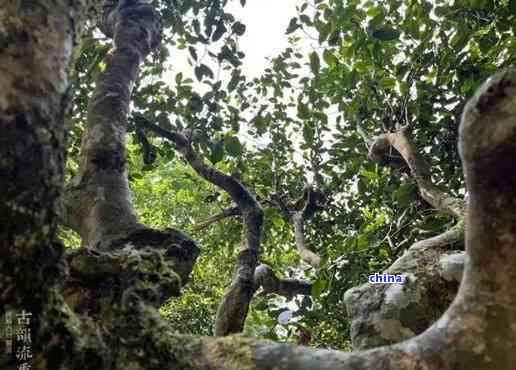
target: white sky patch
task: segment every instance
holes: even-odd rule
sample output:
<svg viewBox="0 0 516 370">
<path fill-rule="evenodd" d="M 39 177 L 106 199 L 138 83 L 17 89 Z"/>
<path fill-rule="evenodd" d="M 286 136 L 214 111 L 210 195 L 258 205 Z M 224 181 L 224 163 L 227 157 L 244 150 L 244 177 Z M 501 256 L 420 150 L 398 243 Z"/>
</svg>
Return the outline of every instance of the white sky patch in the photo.
<svg viewBox="0 0 516 370">
<path fill-rule="evenodd" d="M 242 74 L 247 77 L 248 81 L 261 75 L 266 68 L 270 67 L 270 59 L 278 55 L 286 48 L 290 46 L 288 39 L 294 35 L 287 35 L 286 32 L 290 19 L 298 15 L 296 6 L 302 6 L 303 0 L 248 0 L 243 8 L 238 0 L 233 0 L 226 6 L 226 11 L 234 15 L 235 19 L 246 25 L 246 31 L 238 40 L 239 50 L 245 53 L 242 66 Z M 188 63 L 189 54 L 187 50 L 179 50 L 174 47 L 170 47 L 171 58 L 169 64 L 169 70 L 165 73 L 164 81 L 171 85 L 176 84 L 174 80 L 177 73 L 182 72 L 184 79 L 189 78 L 193 80 L 193 90 L 202 93 L 211 89 L 206 84 L 198 82 L 194 75 L 194 67 Z M 223 81 L 223 86 L 231 77 L 228 71 L 217 70 L 216 66 L 207 57 L 203 58 L 204 51 L 202 45 L 197 45 L 196 48 L 201 62 L 209 65 L 215 74 L 215 78 Z M 245 127 L 241 127 L 239 138 L 253 147 L 264 147 L 268 141 L 265 137 L 258 140 L 250 138 Z M 310 49 L 307 41 L 302 39 L 297 44 L 303 51 Z M 207 48 L 213 51 L 218 49 L 218 45 L 212 45 Z M 308 66 L 304 72 L 308 74 Z"/>
<path fill-rule="evenodd" d="M 285 33 L 291 17 L 297 16 L 296 5 L 301 5 L 303 1 L 299 0 L 249 0 L 243 8 L 237 1 L 231 2 L 226 9 L 244 24 L 246 25 L 246 32 L 240 37 L 239 42 L 241 50 L 246 54 L 242 68 L 243 74 L 252 77 L 258 77 L 269 64 L 266 58 L 275 56 L 288 47 L 288 37 Z"/>
<path fill-rule="evenodd" d="M 238 1 L 231 1 L 225 9 L 246 26 L 246 31 L 239 39 L 239 50 L 245 53 L 242 68 L 243 75 L 251 78 L 260 76 L 270 63 L 267 58 L 276 56 L 288 46 L 288 37 L 285 33 L 291 18 L 297 16 L 296 5 L 302 5 L 303 0 L 249 0 L 243 8 Z M 165 76 L 165 81 L 173 85 L 176 73 L 182 72 L 185 77 L 194 79 L 194 91 L 206 91 L 206 86 L 202 87 L 194 77 L 194 67 L 188 63 L 188 50 L 179 50 L 170 46 L 171 58 L 169 65 L 171 69 Z M 203 49 L 199 46 L 197 51 L 203 63 Z M 224 81 L 228 76 L 219 76 Z M 216 48 L 207 47 L 216 51 Z M 214 70 L 216 77 L 218 72 Z"/>
</svg>

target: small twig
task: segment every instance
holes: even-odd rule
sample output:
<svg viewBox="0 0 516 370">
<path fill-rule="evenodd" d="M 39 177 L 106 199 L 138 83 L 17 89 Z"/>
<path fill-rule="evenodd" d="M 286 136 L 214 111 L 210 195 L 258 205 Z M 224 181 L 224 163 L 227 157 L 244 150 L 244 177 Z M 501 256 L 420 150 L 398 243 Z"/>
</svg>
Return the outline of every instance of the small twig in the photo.
<svg viewBox="0 0 516 370">
<path fill-rule="evenodd" d="M 221 212 L 211 216 L 205 220 L 197 224 L 193 225 L 193 229 L 197 231 L 202 230 L 210 226 L 215 223 L 220 221 L 226 218 L 237 216 L 242 216 L 238 207 L 233 207 L 224 210 Z"/>
</svg>

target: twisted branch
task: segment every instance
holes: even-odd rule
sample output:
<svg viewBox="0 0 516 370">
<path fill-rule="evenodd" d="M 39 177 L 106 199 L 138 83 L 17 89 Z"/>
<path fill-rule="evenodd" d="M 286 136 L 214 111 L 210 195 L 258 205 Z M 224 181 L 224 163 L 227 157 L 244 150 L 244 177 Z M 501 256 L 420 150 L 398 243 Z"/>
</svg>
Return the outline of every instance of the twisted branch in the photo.
<svg viewBox="0 0 516 370">
<path fill-rule="evenodd" d="M 138 123 L 159 135 L 172 141 L 178 150 L 192 167 L 201 177 L 223 189 L 229 194 L 238 207 L 238 211 L 243 217 L 244 229 L 239 254 L 237 258 L 234 278 L 230 286 L 226 291 L 218 308 L 215 323 L 215 336 L 221 336 L 241 332 L 248 312 L 250 302 L 254 293 L 254 275 L 259 255 L 261 231 L 263 219 L 263 212 L 261 206 L 240 182 L 233 177 L 225 174 L 218 170 L 205 164 L 198 156 L 192 147 L 190 142 L 185 135 L 175 132 L 171 132 L 149 122 L 142 115 L 136 117 Z"/>
<path fill-rule="evenodd" d="M 408 128 L 403 128 L 396 132 L 384 134 L 376 137 L 369 150 L 369 157 L 373 160 L 382 163 L 390 164 L 391 161 L 396 161 L 397 157 L 391 155 L 392 148 L 399 153 L 409 168 L 411 174 L 416 181 L 421 195 L 431 206 L 440 211 L 457 218 L 463 218 L 466 206 L 464 200 L 451 196 L 437 187 L 431 179 L 430 166 L 415 150 L 409 136 Z"/>
</svg>

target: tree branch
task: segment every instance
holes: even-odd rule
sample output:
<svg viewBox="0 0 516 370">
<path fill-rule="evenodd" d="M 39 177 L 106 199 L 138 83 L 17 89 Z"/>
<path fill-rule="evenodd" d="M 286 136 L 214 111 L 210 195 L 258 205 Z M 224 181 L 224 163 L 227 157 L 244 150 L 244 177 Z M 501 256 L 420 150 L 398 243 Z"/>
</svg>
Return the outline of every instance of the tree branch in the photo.
<svg viewBox="0 0 516 370">
<path fill-rule="evenodd" d="M 234 278 L 230 286 L 226 291 L 218 308 L 215 323 L 215 336 L 222 336 L 242 331 L 252 297 L 254 293 L 254 274 L 259 255 L 263 212 L 261 206 L 240 182 L 233 177 L 225 174 L 205 164 L 197 155 L 186 136 L 179 133 L 171 132 L 149 122 L 142 116 L 135 117 L 139 123 L 157 134 L 170 140 L 175 144 L 176 149 L 180 152 L 190 165 L 200 176 L 224 190 L 231 196 L 243 218 L 244 224 L 243 235 L 240 248 L 240 252 L 237 258 Z"/>
<path fill-rule="evenodd" d="M 319 267 L 321 258 L 306 246 L 306 242 L 304 234 L 304 222 L 312 217 L 320 206 L 318 202 L 322 195 L 321 193 L 312 189 L 307 187 L 303 192 L 303 196 L 294 204 L 288 205 L 281 201 L 273 201 L 272 203 L 280 208 L 285 217 L 291 218 L 293 222 L 296 247 L 302 260 L 314 267 Z M 238 207 L 233 207 L 225 210 L 208 218 L 208 219 L 194 226 L 194 229 L 199 230 L 203 229 L 225 218 L 240 215 Z M 302 208 L 298 210 L 295 208 Z"/>
<path fill-rule="evenodd" d="M 344 301 L 351 325 L 350 335 L 354 351 L 388 344 L 401 342 L 423 332 L 441 316 L 456 295 L 459 280 L 449 281 L 444 274 L 441 259 L 449 253 L 452 245 L 462 244 L 464 240 L 464 224 L 461 220 L 457 225 L 440 235 L 416 242 L 383 273 L 393 275 L 402 275 L 405 279 L 402 288 L 398 285 L 365 283 L 347 290 L 344 295 Z M 417 320 L 407 319 L 415 317 L 419 318 Z"/>
<path fill-rule="evenodd" d="M 323 195 L 319 192 L 315 190 L 310 186 L 307 186 L 303 192 L 302 209 L 292 212 L 292 218 L 294 225 L 294 230 L 296 245 L 297 249 L 302 260 L 314 267 L 318 267 L 320 265 L 321 259 L 317 254 L 313 252 L 307 247 L 304 232 L 304 224 L 307 220 L 311 219 L 320 206 L 318 203 Z"/>
<path fill-rule="evenodd" d="M 11 174 L 2 193 L 1 273 L 1 283 L 11 289 L 16 284 L 15 293 L 2 296 L 1 313 L 29 310 L 34 316 L 30 326 L 34 334 L 34 365 L 42 369 L 68 368 L 131 369 L 170 367 L 180 369 L 240 369 L 327 370 L 331 369 L 436 370 L 466 368 L 472 370 L 513 368 L 516 357 L 516 332 L 513 325 L 516 320 L 516 247 L 516 161 L 516 70 L 504 71 L 489 79 L 468 103 L 461 121 L 459 146 L 470 196 L 466 218 L 466 264 L 458 295 L 441 319 L 419 336 L 398 344 L 361 352 L 346 353 L 237 337 L 225 338 L 201 338 L 174 334 L 156 310 L 141 297 L 148 289 L 147 282 L 119 292 L 119 304 L 109 304 L 110 324 L 107 328 L 73 312 L 62 300 L 58 279 L 64 277 L 61 252 L 55 241 L 55 224 L 54 205 L 63 168 L 62 143 L 64 132 L 62 115 L 72 34 L 62 31 L 73 29 L 71 15 L 83 12 L 69 1 L 54 1 L 51 5 L 37 0 L 35 13 L 31 3 L 18 2 L 6 4 L 2 25 L 12 32 L 16 46 L 1 48 L 0 69 L 7 71 L 7 90 L 0 92 L 3 105 L 0 119 L 5 137 L 0 146 L 3 172 Z M 116 156 L 94 164 L 91 176 L 108 177 Z M 248 239 L 247 249 L 258 239 L 261 223 L 253 223 L 259 233 Z M 1 352 L 0 363 L 9 365 L 14 364 L 12 357 Z M 130 253 L 128 264 L 139 263 L 137 253 Z M 102 141 L 103 128 L 92 128 L 102 134 L 89 136 Z M 131 241 L 122 242 L 125 249 L 132 249 Z M 99 189 L 98 202 L 104 202 Z M 256 211 L 255 218 L 261 218 L 261 212 Z"/>
<path fill-rule="evenodd" d="M 407 128 L 403 128 L 396 132 L 384 134 L 376 137 L 374 142 L 371 146 L 369 152 L 369 157 L 373 160 L 382 163 L 388 163 L 394 157 L 390 155 L 391 149 L 396 150 L 402 157 L 408 166 L 411 174 L 416 181 L 421 195 L 431 206 L 440 211 L 461 219 L 465 213 L 465 202 L 461 199 L 450 196 L 434 185 L 431 178 L 430 167 L 426 161 L 421 156 L 417 154 L 409 137 Z"/>
<path fill-rule="evenodd" d="M 49 322 L 66 327 L 66 320 L 54 312 L 64 307 L 60 292 L 65 274 L 62 258 L 63 249 L 57 238 L 58 222 L 57 216 L 58 198 L 62 190 L 64 162 L 66 149 L 66 130 L 65 118 L 70 102 L 70 88 L 69 73 L 73 62 L 71 50 L 75 41 L 79 39 L 86 23 L 86 15 L 93 1 L 72 2 L 63 0 L 56 0 L 51 3 L 41 0 L 29 2 L 2 2 L 0 20 L 0 73 L 2 81 L 0 94 L 0 315 L 31 309 L 34 319 L 31 326 L 33 343 L 38 343 L 52 332 Z M 0 367 L 17 367 L 13 362 L 8 362 L 12 354 L 3 349 L 0 353 Z"/>
<path fill-rule="evenodd" d="M 114 48 L 105 56 L 106 67 L 97 80 L 95 89 L 88 105 L 87 126 L 82 138 L 79 171 L 68 187 L 63 199 L 64 208 L 62 212 L 64 223 L 79 233 L 85 246 L 90 248 L 107 249 L 110 242 L 132 231 L 143 227 L 137 219 L 132 202 L 127 176 L 125 138 L 127 126 L 127 117 L 133 86 L 139 74 L 140 66 L 150 52 L 159 45 L 161 37 L 161 18 L 151 5 L 136 1 L 105 1 L 104 11 L 100 28 L 114 40 Z"/>
<path fill-rule="evenodd" d="M 111 260 L 122 265 L 128 260 L 133 260 L 134 265 L 127 266 L 122 270 L 123 279 L 112 285 L 80 287 L 86 302 L 89 296 L 104 295 L 104 302 L 119 303 L 118 292 L 133 289 L 138 283 L 149 288 L 145 293 L 157 302 L 167 299 L 177 292 L 169 287 L 171 281 L 184 285 L 187 281 L 199 252 L 194 242 L 185 235 L 171 228 L 161 231 L 149 228 L 139 222 L 135 213 L 127 176 L 125 138 L 132 90 L 140 70 L 140 65 L 150 53 L 159 45 L 161 36 L 161 18 L 152 6 L 139 0 L 127 1 L 106 1 L 100 27 L 108 36 L 114 38 L 114 47 L 105 58 L 106 67 L 97 80 L 95 89 L 88 105 L 87 126 L 82 138 L 79 170 L 63 197 L 65 208 L 63 213 L 66 223 L 81 235 L 83 245 L 91 255 L 90 259 L 80 258 L 71 260 L 77 273 L 77 261 L 95 262 L 93 251 L 99 255 L 110 254 L 103 261 Z M 92 276 L 101 275 L 106 265 L 93 263 L 85 267 Z M 116 248 L 125 248 L 128 243 L 133 247 L 128 251 L 116 252 Z M 162 273 L 159 283 L 151 274 Z M 138 266 L 137 262 L 148 259 L 148 263 Z M 153 266 L 152 271 L 144 271 L 145 266 Z"/>
<path fill-rule="evenodd" d="M 226 218 L 237 216 L 241 215 L 240 211 L 238 207 L 233 207 L 224 210 L 221 212 L 211 216 L 207 219 L 193 226 L 193 229 L 197 231 L 202 230 Z"/>
<path fill-rule="evenodd" d="M 304 295 L 311 295 L 312 284 L 305 281 L 294 279 L 282 279 L 278 278 L 270 266 L 262 264 L 256 268 L 254 277 L 255 283 L 255 289 L 262 287 L 265 294 L 269 294 L 272 293 L 284 296 L 291 299 L 294 296 L 299 294 Z"/>
</svg>

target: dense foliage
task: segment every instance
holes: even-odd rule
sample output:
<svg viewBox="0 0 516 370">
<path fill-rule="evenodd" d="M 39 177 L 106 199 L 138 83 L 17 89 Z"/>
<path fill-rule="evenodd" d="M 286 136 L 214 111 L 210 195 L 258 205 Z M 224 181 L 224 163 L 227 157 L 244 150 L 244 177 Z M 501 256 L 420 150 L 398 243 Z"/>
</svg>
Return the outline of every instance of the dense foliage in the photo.
<svg viewBox="0 0 516 370">
<path fill-rule="evenodd" d="M 432 165 L 433 181 L 457 196 L 466 195 L 456 144 L 459 119 L 464 103 L 482 81 L 500 68 L 514 64 L 516 56 L 516 0 L 399 1 L 331 0 L 298 1 L 298 16 L 285 23 L 291 46 L 271 60 L 271 64 L 258 79 L 244 76 L 241 67 L 247 62 L 237 40 L 247 31 L 245 25 L 226 11 L 226 0 L 159 0 L 165 31 L 161 50 L 145 66 L 134 95 L 133 117 L 139 114 L 169 130 L 191 129 L 195 134 L 197 148 L 206 160 L 236 177 L 262 201 L 266 214 L 262 259 L 285 277 L 298 277 L 313 281 L 312 298 L 297 297 L 290 302 L 278 297 L 255 296 L 246 325 L 246 334 L 291 341 L 300 325 L 313 333 L 312 345 L 348 349 L 348 323 L 341 297 L 348 288 L 366 282 L 366 276 L 390 265 L 413 241 L 439 233 L 451 226 L 454 220 L 434 211 L 417 195 L 417 186 L 404 167 L 392 168 L 369 161 L 367 142 L 376 135 L 408 125 L 420 151 Z M 175 227 L 190 233 L 203 250 L 190 283 L 180 298 L 171 300 L 161 308 L 171 325 L 182 332 L 211 334 L 215 311 L 225 286 L 229 283 L 240 236 L 240 218 L 227 218 L 204 229 L 197 226 L 208 217 L 232 206 L 229 197 L 195 175 L 168 143 L 133 125 L 129 140 L 129 175 L 137 209 L 143 222 L 156 228 Z M 76 55 L 75 90 L 68 163 L 69 176 L 76 170 L 80 136 L 85 122 L 86 105 L 108 46 L 92 27 Z M 326 194 L 325 208 L 308 223 L 306 234 L 310 246 L 324 261 L 317 270 L 301 262 L 295 248 L 292 223 L 269 200 L 273 197 L 295 200 L 308 181 L 317 184 Z M 192 68 L 187 72 L 174 68 L 174 53 L 187 53 Z M 296 311 L 295 321 L 281 326 L 276 317 L 287 308 Z M 77 245 L 78 239 L 65 230 L 63 235 L 69 245 Z M 306 43 L 315 46 L 309 54 L 301 50 Z"/>
</svg>

